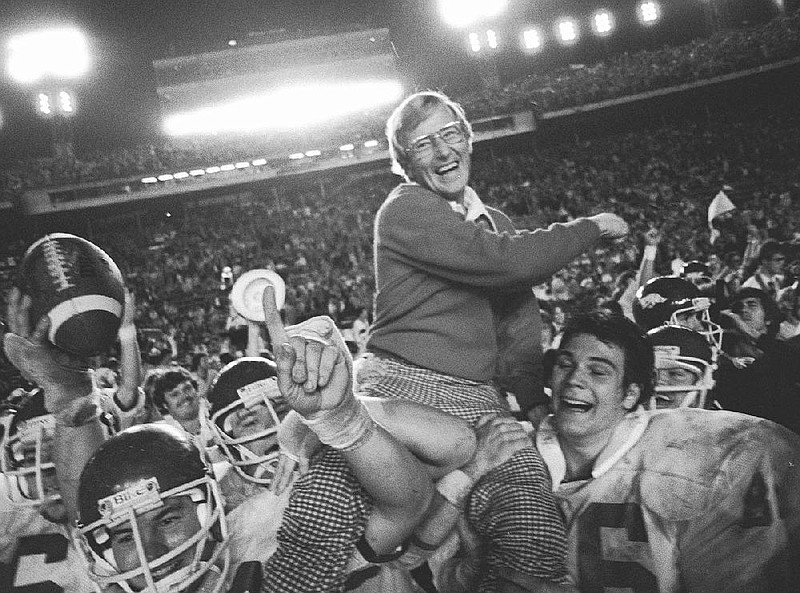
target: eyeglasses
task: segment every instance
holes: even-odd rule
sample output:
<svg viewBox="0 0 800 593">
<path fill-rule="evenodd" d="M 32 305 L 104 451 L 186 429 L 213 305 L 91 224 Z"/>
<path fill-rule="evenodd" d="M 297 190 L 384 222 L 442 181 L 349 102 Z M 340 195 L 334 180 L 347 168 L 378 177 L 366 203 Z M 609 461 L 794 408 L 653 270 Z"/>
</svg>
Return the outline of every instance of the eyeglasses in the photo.
<svg viewBox="0 0 800 593">
<path fill-rule="evenodd" d="M 406 150 L 406 152 L 418 157 L 425 156 L 431 153 L 433 149 L 433 140 L 437 137 L 450 145 L 456 144 L 465 141 L 465 134 L 462 125 L 460 121 L 454 121 L 447 124 L 435 132 L 416 138 Z"/>
</svg>

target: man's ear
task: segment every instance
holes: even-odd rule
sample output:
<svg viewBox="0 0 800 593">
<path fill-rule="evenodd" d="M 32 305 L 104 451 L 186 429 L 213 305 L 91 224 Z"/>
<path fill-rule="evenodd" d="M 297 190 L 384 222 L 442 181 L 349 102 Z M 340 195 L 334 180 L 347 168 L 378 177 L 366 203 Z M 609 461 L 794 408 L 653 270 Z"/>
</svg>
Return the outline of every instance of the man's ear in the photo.
<svg viewBox="0 0 800 593">
<path fill-rule="evenodd" d="M 623 406 L 626 411 L 632 411 L 636 406 L 641 394 L 641 386 L 635 383 L 630 383 L 625 390 L 625 395 L 623 401 Z"/>
</svg>

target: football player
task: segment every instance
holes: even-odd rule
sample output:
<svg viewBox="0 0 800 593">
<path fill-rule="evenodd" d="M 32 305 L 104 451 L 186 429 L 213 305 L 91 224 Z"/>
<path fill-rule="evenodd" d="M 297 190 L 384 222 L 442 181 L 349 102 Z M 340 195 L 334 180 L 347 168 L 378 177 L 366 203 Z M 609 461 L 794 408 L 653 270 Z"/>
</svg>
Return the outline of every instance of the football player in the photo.
<svg viewBox="0 0 800 593">
<path fill-rule="evenodd" d="M 568 536 L 570 573 L 580 590 L 602 591 L 621 590 L 672 592 L 795 592 L 800 574 L 800 437 L 774 423 L 742 414 L 684 408 L 666 413 L 644 411 L 641 406 L 652 398 L 653 350 L 642 330 L 626 319 L 602 311 L 575 317 L 567 326 L 551 375 L 554 413 L 541 424 L 536 443 L 549 469 L 555 494 L 565 519 Z"/>
<path fill-rule="evenodd" d="M 283 385 L 279 387 L 281 361 L 288 361 L 279 355 L 278 366 L 264 358 L 246 357 L 228 364 L 216 378 L 208 394 L 209 406 L 206 422 L 216 441 L 235 470 L 220 479 L 228 506 L 232 549 L 236 558 L 269 557 L 264 582 L 272 587 L 316 589 L 336 572 L 334 564 L 346 559 L 348 574 L 394 559 L 402 550 L 398 548 L 426 509 L 417 506 L 412 513 L 397 506 L 396 497 L 385 493 L 405 489 L 403 473 L 386 473 L 387 465 L 376 448 L 367 459 L 343 461 L 357 453 L 343 450 L 326 425 L 326 411 L 308 407 L 308 394 L 330 369 L 329 355 L 336 354 L 348 370 L 340 374 L 352 377 L 352 360 L 342 338 L 331 319 L 317 318 L 285 331 L 271 301 L 265 306 L 273 340 L 278 344 L 291 342 L 302 368 L 291 367 L 292 376 L 304 386 L 294 397 L 293 409 L 284 415 L 281 404 L 293 386 L 287 381 L 288 367 L 283 374 Z M 434 480 L 469 460 L 474 449 L 475 434 L 465 421 L 431 408 L 411 402 L 354 397 L 349 415 L 358 422 L 364 410 L 421 462 Z M 293 541 L 303 545 L 294 556 L 302 555 L 307 566 L 300 584 L 284 582 L 282 567 Z M 408 582 L 408 573 L 385 571 L 378 587 L 391 580 L 394 588 Z M 294 464 L 308 469 L 293 489 L 291 504 L 285 485 L 291 481 Z M 304 526 L 306 540 L 292 535 L 297 526 L 316 524 L 316 530 Z M 310 550 L 324 551 L 331 566 L 327 567 Z M 279 547 L 277 530 L 283 521 L 284 545 Z M 352 391 L 352 379 L 348 380 L 347 392 Z M 334 557 L 328 549 L 338 548 Z M 367 514 L 365 504 L 372 507 Z"/>
<path fill-rule="evenodd" d="M 157 423 L 135 426 L 120 433 L 102 444 L 83 469 L 78 493 L 79 509 L 78 529 L 93 579 L 105 590 L 145 591 L 149 593 L 174 592 L 189 592 L 217 593 L 229 584 L 230 558 L 227 548 L 228 532 L 219 488 L 200 451 L 187 433 L 170 425 Z"/>
<path fill-rule="evenodd" d="M 265 565 L 264 590 L 328 590 L 341 587 L 345 577 L 345 566 L 357 548 L 364 559 L 397 549 L 425 510 L 432 491 L 431 479 L 414 456 L 374 422 L 352 392 L 351 360 L 345 360 L 338 345 L 297 335 L 283 335 L 278 357 L 281 392 L 329 448 L 323 453 L 329 464 L 314 464 L 293 493 L 294 508 L 287 509 L 284 534 L 281 544 Z M 88 464 L 79 488 L 70 491 L 69 501 L 80 491 L 79 510 L 93 575 L 104 585 L 154 592 L 167 588 L 213 590 L 226 580 L 225 586 L 254 588 L 244 562 L 234 558 L 235 572 L 212 568 L 225 559 L 206 549 L 226 542 L 222 522 L 204 546 L 194 546 L 203 535 L 193 531 L 198 521 L 205 530 L 217 521 L 216 513 L 206 521 L 191 520 L 193 505 L 215 503 L 207 485 L 195 484 L 185 492 L 181 483 L 159 482 L 159 465 L 127 480 L 110 462 Z M 84 367 L 60 364 L 62 354 L 46 343 L 47 322 L 45 317 L 32 332 L 23 323 L 4 339 L 6 351 L 31 374 L 49 383 L 64 429 L 66 446 L 55 448 L 69 453 L 63 464 L 68 484 L 73 485 L 74 470 L 93 454 L 104 435 L 96 423 L 96 410 L 91 401 L 91 381 Z M 303 509 L 310 497 L 319 500 L 320 487 L 333 508 L 344 507 L 344 523 L 319 508 Z M 89 486 L 93 484 L 114 483 L 126 480 L 121 498 Z M 130 432 L 122 431 L 98 451 L 114 453 L 118 443 L 130 438 Z M 362 488 L 369 494 L 348 505 L 336 492 L 352 492 Z M 29 302 L 24 298 L 13 313 L 25 319 Z M 128 448 L 141 453 L 142 445 Z M 119 541 L 107 539 L 119 535 Z"/>
<path fill-rule="evenodd" d="M 704 408 L 711 407 L 714 402 L 708 400 L 708 395 L 715 385 L 713 375 L 715 368 L 712 350 L 705 338 L 697 332 L 681 326 L 673 325 L 664 325 L 650 330 L 647 335 L 654 349 L 656 377 L 653 396 L 647 407 L 651 409 L 658 409 L 688 407 Z"/>
<path fill-rule="evenodd" d="M 638 289 L 633 304 L 633 315 L 636 322 L 643 330 L 648 331 L 664 324 L 679 325 L 703 334 L 717 353 L 722 347 L 722 328 L 712 320 L 710 314 L 711 300 L 701 294 L 700 290 L 688 280 L 675 276 L 660 276 L 650 280 Z"/>
<path fill-rule="evenodd" d="M 0 518 L 0 590 L 10 593 L 21 593 L 43 590 L 59 593 L 84 593 L 95 590 L 84 563 L 74 545 L 55 471 L 54 456 L 54 436 L 57 419 L 45 409 L 43 391 L 37 387 L 27 389 L 19 387 L 0 406 Z"/>
</svg>

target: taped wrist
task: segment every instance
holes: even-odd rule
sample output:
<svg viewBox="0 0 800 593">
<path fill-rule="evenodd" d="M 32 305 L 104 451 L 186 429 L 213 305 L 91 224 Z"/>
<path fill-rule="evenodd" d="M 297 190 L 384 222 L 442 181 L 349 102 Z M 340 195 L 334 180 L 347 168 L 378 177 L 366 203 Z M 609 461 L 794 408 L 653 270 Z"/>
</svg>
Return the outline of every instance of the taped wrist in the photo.
<svg viewBox="0 0 800 593">
<path fill-rule="evenodd" d="M 376 424 L 361 401 L 354 397 L 350 397 L 334 408 L 315 413 L 311 417 L 302 419 L 304 423 L 316 434 L 321 442 L 341 451 L 352 451 L 358 449 L 366 443 L 375 431 Z"/>
<path fill-rule="evenodd" d="M 135 325 L 127 325 L 119 328 L 118 333 L 118 337 L 120 341 L 128 340 L 132 341 L 136 340 L 137 335 L 137 331 Z"/>
<path fill-rule="evenodd" d="M 460 470 L 454 470 L 441 478 L 436 485 L 436 490 L 442 497 L 459 510 L 463 509 L 467 497 L 472 489 L 474 482 L 467 474 Z"/>
</svg>

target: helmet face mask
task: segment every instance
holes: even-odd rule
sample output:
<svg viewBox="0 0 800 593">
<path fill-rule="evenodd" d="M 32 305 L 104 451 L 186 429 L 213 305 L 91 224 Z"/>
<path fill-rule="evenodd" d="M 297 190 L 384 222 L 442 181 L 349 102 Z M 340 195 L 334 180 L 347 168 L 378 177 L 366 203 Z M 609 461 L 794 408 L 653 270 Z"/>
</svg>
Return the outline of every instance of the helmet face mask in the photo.
<svg viewBox="0 0 800 593">
<path fill-rule="evenodd" d="M 202 587 L 203 593 L 216 593 L 223 589 L 230 566 L 227 525 L 218 485 L 195 445 L 176 429 L 162 425 L 142 425 L 123 432 L 105 442 L 84 469 L 79 490 L 79 515 L 77 544 L 88 560 L 91 576 L 103 589 L 116 586 L 127 592 L 164 593 L 193 592 Z M 125 467 L 124 460 L 132 456 L 136 458 Z M 111 465 L 123 461 L 122 467 Z"/>
<path fill-rule="evenodd" d="M 263 484 L 270 484 L 274 475 L 279 455 L 277 440 L 277 432 L 280 421 L 268 397 L 258 395 L 248 400 L 245 396 L 241 401 L 235 401 L 214 413 L 206 423 L 211 428 L 214 440 L 229 461 L 245 480 Z M 245 419 L 251 426 L 245 428 L 240 421 L 243 414 L 250 417 Z"/>
<path fill-rule="evenodd" d="M 274 477 L 280 452 L 277 441 L 277 434 L 280 420 L 271 401 L 280 398 L 274 362 L 258 357 L 244 357 L 230 363 L 220 371 L 207 395 L 210 408 L 204 413 L 205 425 L 211 432 L 214 440 L 228 460 L 244 480 L 263 485 L 269 485 Z"/>
<path fill-rule="evenodd" d="M 14 505 L 37 507 L 61 501 L 53 460 L 55 427 L 55 418 L 44 410 L 43 395 L 39 388 L 29 392 L 19 389 L 9 396 L 9 400 L 0 412 L 0 472 L 6 483 L 6 490 L 9 502 Z"/>
<path fill-rule="evenodd" d="M 656 409 L 686 407 L 705 408 L 708 394 L 714 386 L 713 373 L 715 369 L 712 350 L 704 337 L 699 333 L 678 325 L 667 325 L 648 331 L 648 336 L 653 344 L 656 374 L 657 378 L 649 408 Z"/>
<path fill-rule="evenodd" d="M 696 331 L 704 336 L 710 345 L 712 345 L 717 351 L 722 349 L 722 340 L 723 330 L 721 326 L 710 319 L 710 311 L 711 301 L 706 297 L 697 297 L 691 300 L 691 305 L 687 307 L 676 309 L 670 317 L 668 323 L 672 325 L 680 325 Z M 699 325 L 698 327 L 694 327 L 694 324 L 688 325 L 682 318 L 688 313 L 694 313 Z"/>
<path fill-rule="evenodd" d="M 675 276 L 660 276 L 652 279 L 638 289 L 633 305 L 633 312 L 636 323 L 646 331 L 665 325 L 681 325 L 705 335 L 707 342 L 719 351 L 722 346 L 722 327 L 711 320 L 710 313 L 711 302 L 709 298 L 702 295 L 699 289 L 688 280 Z"/>
</svg>

